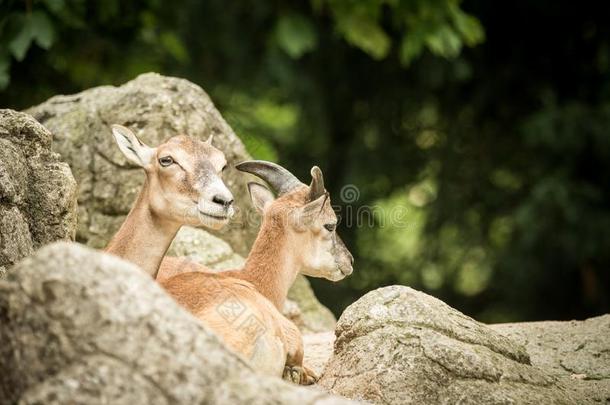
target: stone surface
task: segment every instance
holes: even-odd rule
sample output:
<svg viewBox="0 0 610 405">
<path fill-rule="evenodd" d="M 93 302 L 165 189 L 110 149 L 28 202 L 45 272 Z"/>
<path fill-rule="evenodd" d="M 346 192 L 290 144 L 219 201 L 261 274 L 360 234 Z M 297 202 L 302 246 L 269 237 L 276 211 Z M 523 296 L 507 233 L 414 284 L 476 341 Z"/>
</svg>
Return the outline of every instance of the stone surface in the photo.
<svg viewBox="0 0 610 405">
<path fill-rule="evenodd" d="M 0 373 L 0 397 L 4 403 L 77 403 L 150 404 L 242 403 L 267 404 L 293 403 L 314 404 L 339 404 L 348 402 L 315 389 L 299 387 L 282 381 L 278 378 L 257 376 L 241 359 L 224 348 L 217 338 L 165 294 L 160 287 L 138 268 L 115 257 L 94 251 L 74 243 L 59 242 L 44 248 L 10 269 L 6 279 L 0 282 L 0 363 L 6 372 Z"/>
<path fill-rule="evenodd" d="M 530 356 L 532 364 L 559 378 L 565 379 L 573 384 L 568 384 L 581 396 L 588 396 L 599 403 L 610 403 L 610 314 L 581 321 L 559 322 L 555 321 L 535 322 L 489 325 L 492 329 L 512 339 L 525 347 Z"/>
<path fill-rule="evenodd" d="M 320 332 L 316 333 L 307 333 L 303 335 L 304 351 L 304 364 L 314 371 L 318 376 L 322 375 L 325 368 L 333 353 L 333 344 L 335 340 L 335 336 L 333 332 Z"/>
<path fill-rule="evenodd" d="M 532 365 L 525 348 L 502 334 L 458 312 L 437 299 L 407 287 L 393 286 L 372 291 L 347 308 L 338 321 L 333 355 L 320 382 L 321 386 L 346 397 L 371 401 L 375 403 L 404 404 L 468 403 L 479 404 L 502 404 L 513 403 L 534 404 L 543 403 L 574 404 L 596 403 L 594 396 L 579 389 L 570 381 L 556 376 Z"/>
<path fill-rule="evenodd" d="M 221 270 L 241 267 L 244 263 L 244 258 L 235 253 L 229 244 L 221 239 L 210 234 L 202 229 L 185 226 L 178 232 L 168 251 L 169 256 L 187 257 L 192 260 L 215 270 Z"/>
<path fill-rule="evenodd" d="M 53 241 L 74 239 L 76 224 L 76 183 L 67 164 L 60 161 L 59 155 L 51 151 L 52 134 L 29 115 L 11 110 L 0 110 L 0 278 L 5 273 L 6 269 L 41 246 Z"/>
<path fill-rule="evenodd" d="M 140 189 L 144 179 L 144 173 L 126 160 L 116 145 L 110 130 L 110 124 L 122 124 L 132 129 L 145 143 L 154 146 L 175 135 L 186 134 L 203 140 L 214 134 L 213 144 L 225 153 L 230 166 L 223 177 L 235 197 L 238 213 L 227 227 L 213 236 L 203 230 L 190 228 L 180 232 L 170 250 L 169 255 L 186 255 L 207 266 L 217 269 L 239 267 L 248 253 L 259 227 L 259 215 L 252 209 L 246 186 L 252 177 L 233 168 L 234 164 L 250 158 L 242 143 L 214 106 L 208 95 L 198 86 L 186 80 L 150 73 L 142 75 L 120 87 L 102 86 L 69 96 L 57 96 L 27 111 L 53 132 L 55 137 L 53 147 L 70 166 L 79 185 L 77 240 L 95 248 L 103 248 L 122 223 Z M 318 302 L 305 278 L 300 276 L 291 293 L 291 299 L 296 301 L 300 307 L 298 319 L 306 330 L 332 330 L 336 321 L 332 313 Z M 23 227 L 23 221 L 12 218 L 10 222 Z"/>
</svg>

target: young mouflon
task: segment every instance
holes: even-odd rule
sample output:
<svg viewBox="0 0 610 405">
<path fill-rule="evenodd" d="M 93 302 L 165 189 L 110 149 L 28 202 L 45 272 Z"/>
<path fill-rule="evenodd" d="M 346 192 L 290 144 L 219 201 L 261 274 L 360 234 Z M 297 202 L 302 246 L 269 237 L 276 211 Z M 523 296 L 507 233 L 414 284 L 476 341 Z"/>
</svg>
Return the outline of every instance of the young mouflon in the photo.
<svg viewBox="0 0 610 405">
<path fill-rule="evenodd" d="M 265 374 L 281 376 L 302 384 L 311 384 L 317 377 L 303 365 L 303 346 L 302 337 L 297 327 L 281 313 L 289 289 L 299 273 L 315 277 L 321 277 L 334 281 L 340 280 L 352 273 L 353 257 L 336 233 L 337 218 L 331 206 L 329 194 L 325 189 L 321 170 L 317 166 L 311 169 L 312 181 L 308 187 L 281 166 L 266 161 L 248 161 L 235 166 L 240 170 L 251 173 L 266 181 L 277 192 L 277 199 L 266 186 L 254 182 L 248 185 L 252 202 L 263 218 L 257 238 L 243 268 L 215 273 L 195 263 L 185 264 L 184 259 L 165 257 L 160 270 L 158 280 L 175 299 L 220 336 L 229 348 L 240 354 L 258 371 Z M 188 271 L 177 274 L 172 273 L 180 263 Z"/>
<path fill-rule="evenodd" d="M 177 232 L 182 225 L 202 226 L 212 229 L 219 229 L 226 225 L 234 212 L 232 194 L 221 179 L 221 174 L 227 163 L 224 154 L 212 145 L 212 136 L 206 142 L 187 136 L 175 136 L 155 148 L 147 146 L 128 128 L 118 125 L 112 125 L 112 132 L 120 150 L 130 162 L 144 169 L 146 177 L 143 187 L 136 201 L 121 227 L 110 241 L 105 251 L 121 257 L 138 265 L 152 276 L 156 277 L 159 266 Z"/>
</svg>

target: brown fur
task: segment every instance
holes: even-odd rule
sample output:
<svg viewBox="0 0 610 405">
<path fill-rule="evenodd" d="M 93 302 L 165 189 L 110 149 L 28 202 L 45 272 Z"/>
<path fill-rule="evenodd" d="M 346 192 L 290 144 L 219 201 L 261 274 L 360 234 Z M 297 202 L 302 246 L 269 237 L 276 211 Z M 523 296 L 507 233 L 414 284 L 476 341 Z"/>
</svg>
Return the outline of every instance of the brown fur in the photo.
<svg viewBox="0 0 610 405">
<path fill-rule="evenodd" d="M 303 346 L 302 337 L 297 327 L 280 313 L 289 290 L 303 264 L 302 259 L 303 247 L 287 228 L 291 226 L 288 215 L 293 209 L 302 207 L 308 202 L 309 188 L 304 186 L 300 189 L 273 201 L 265 212 L 260 230 L 244 268 L 217 273 L 213 273 L 203 266 L 177 258 L 166 257 L 163 261 L 157 279 L 177 301 L 218 334 L 231 349 L 245 357 L 262 373 L 281 375 L 285 367 L 299 369 L 299 382 L 312 383 L 316 376 L 303 366 Z M 319 216 L 321 221 L 337 219 L 326 199 Z M 226 316 L 227 311 L 235 316 Z"/>
<path fill-rule="evenodd" d="M 129 159 L 141 165 L 146 174 L 146 179 L 143 187 L 126 219 L 105 249 L 105 251 L 137 264 L 151 276 L 156 277 L 159 266 L 178 230 L 183 224 L 199 225 L 203 222 L 198 211 L 197 201 L 205 194 L 206 182 L 218 179 L 218 174 L 226 163 L 225 155 L 210 144 L 184 135 L 173 137 L 156 148 L 151 148 L 145 145 L 127 128 L 116 126 L 113 131 L 119 131 L 114 135 L 123 153 L 127 153 Z M 159 163 L 159 158 L 171 156 L 176 163 L 170 167 L 162 167 Z"/>
</svg>

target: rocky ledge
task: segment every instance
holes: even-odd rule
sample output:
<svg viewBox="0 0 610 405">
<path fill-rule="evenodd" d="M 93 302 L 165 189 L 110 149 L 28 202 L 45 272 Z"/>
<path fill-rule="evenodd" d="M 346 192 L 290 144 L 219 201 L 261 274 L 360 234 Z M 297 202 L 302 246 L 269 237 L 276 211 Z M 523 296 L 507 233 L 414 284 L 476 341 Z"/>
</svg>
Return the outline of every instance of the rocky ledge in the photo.
<svg viewBox="0 0 610 405">
<path fill-rule="evenodd" d="M 546 325 L 524 324 L 488 326 L 475 321 L 437 299 L 404 286 L 391 286 L 370 292 L 346 309 L 338 321 L 333 355 L 319 384 L 335 394 L 382 404 L 425 404 L 448 403 L 503 404 L 511 403 L 528 404 L 550 403 L 565 404 L 603 403 L 609 401 L 608 356 L 610 352 L 609 316 L 578 323 L 554 323 L 546 334 Z"/>
</svg>

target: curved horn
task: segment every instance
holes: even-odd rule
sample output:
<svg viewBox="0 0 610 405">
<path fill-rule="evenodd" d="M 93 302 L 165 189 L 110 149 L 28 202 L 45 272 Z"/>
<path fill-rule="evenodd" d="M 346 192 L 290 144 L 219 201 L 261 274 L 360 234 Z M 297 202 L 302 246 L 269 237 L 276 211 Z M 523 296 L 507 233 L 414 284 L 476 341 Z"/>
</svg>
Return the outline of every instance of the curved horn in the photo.
<svg viewBox="0 0 610 405">
<path fill-rule="evenodd" d="M 293 190 L 297 187 L 303 185 L 294 175 L 284 168 L 274 163 L 260 160 L 243 161 L 235 166 L 238 170 L 255 175 L 268 183 L 276 192 L 279 197 Z"/>
<path fill-rule="evenodd" d="M 311 170 L 312 181 L 310 185 L 310 192 L 309 197 L 310 201 L 314 201 L 325 193 L 325 189 L 323 175 L 321 170 L 318 166 L 314 166 Z"/>
</svg>

